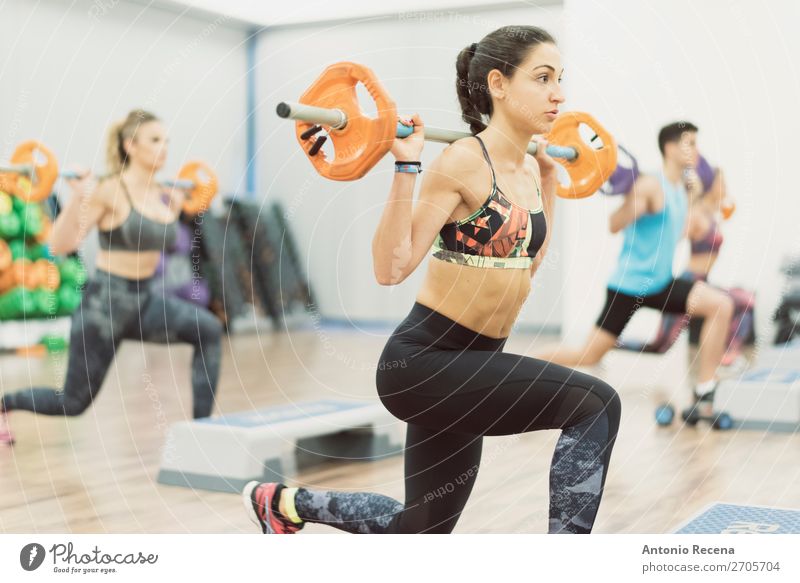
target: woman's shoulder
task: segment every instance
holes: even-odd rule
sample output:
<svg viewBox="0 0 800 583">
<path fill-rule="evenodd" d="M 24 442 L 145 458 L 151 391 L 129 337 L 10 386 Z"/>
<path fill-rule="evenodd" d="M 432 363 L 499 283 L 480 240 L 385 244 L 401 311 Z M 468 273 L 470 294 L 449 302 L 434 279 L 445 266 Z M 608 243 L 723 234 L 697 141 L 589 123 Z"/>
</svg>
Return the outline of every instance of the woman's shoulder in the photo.
<svg viewBox="0 0 800 583">
<path fill-rule="evenodd" d="M 432 167 L 438 172 L 443 172 L 449 175 L 462 177 L 479 167 L 479 163 L 483 158 L 479 143 L 474 137 L 466 137 L 455 141 L 447 146 L 432 163 Z"/>
<path fill-rule="evenodd" d="M 91 201 L 101 205 L 110 206 L 115 193 L 119 186 L 119 175 L 115 175 L 105 175 L 97 177 L 97 185 L 91 196 Z"/>
</svg>

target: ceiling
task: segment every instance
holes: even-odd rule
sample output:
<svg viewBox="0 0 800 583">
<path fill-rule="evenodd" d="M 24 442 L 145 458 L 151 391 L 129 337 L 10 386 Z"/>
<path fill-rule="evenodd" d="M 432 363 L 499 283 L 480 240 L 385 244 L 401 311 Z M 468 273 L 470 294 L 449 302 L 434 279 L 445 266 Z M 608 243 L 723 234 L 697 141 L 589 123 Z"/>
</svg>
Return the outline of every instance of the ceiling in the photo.
<svg viewBox="0 0 800 583">
<path fill-rule="evenodd" d="M 266 0 L 152 0 L 152 4 L 209 16 L 224 16 L 243 24 L 254 26 L 283 26 L 314 22 L 375 17 L 393 14 L 410 17 L 415 13 L 423 12 L 430 13 L 453 11 L 497 5 L 528 5 L 532 7 L 558 3 L 558 0 L 404 0 L 400 11 L 395 4 L 383 3 L 373 0 L 294 0 L 290 2 L 281 2 Z"/>
</svg>

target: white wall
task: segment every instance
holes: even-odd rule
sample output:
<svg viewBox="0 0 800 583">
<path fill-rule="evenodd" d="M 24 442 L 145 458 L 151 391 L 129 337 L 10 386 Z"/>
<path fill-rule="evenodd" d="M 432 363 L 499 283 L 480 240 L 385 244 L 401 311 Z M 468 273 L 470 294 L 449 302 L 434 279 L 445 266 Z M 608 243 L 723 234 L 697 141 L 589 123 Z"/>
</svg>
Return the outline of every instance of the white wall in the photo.
<svg viewBox="0 0 800 583">
<path fill-rule="evenodd" d="M 0 86 L 0 159 L 8 159 L 16 144 L 31 137 L 42 141 L 53 150 L 62 166 L 74 164 L 104 171 L 106 130 L 111 122 L 125 116 L 129 110 L 140 106 L 153 111 L 169 124 L 171 145 L 164 177 L 174 176 L 184 160 L 199 158 L 208 161 L 218 172 L 222 191 L 231 191 L 243 186 L 246 163 L 245 140 L 245 32 L 230 26 L 225 17 L 203 20 L 139 4 L 112 0 L 43 1 L 5 0 L 2 5 L 3 32 L 0 36 Z M 92 256 L 95 238 L 91 237 L 87 243 L 88 256 Z"/>
<path fill-rule="evenodd" d="M 532 23 L 548 28 L 559 39 L 566 67 L 567 108 L 590 111 L 635 152 L 646 169 L 659 166 L 655 135 L 661 125 L 682 116 L 699 124 L 702 152 L 725 169 L 739 212 L 725 225 L 726 243 L 712 280 L 757 288 L 762 332 L 782 289 L 777 269 L 782 253 L 798 246 L 795 224 L 800 205 L 791 181 L 800 119 L 791 113 L 800 96 L 800 80 L 794 60 L 800 52 L 800 40 L 789 26 L 800 21 L 800 9 L 794 1 L 708 0 L 703 2 L 642 0 L 566 0 L 566 5 L 542 3 L 459 11 L 450 9 L 269 29 L 259 36 L 257 75 L 259 194 L 267 201 L 279 198 L 287 208 L 324 316 L 365 320 L 396 320 L 404 315 L 419 284 L 423 269 L 397 288 L 382 288 L 373 282 L 369 245 L 392 172 L 387 159 L 359 183 L 332 183 L 319 178 L 302 155 L 290 125 L 274 116 L 274 106 L 283 99 L 296 99 L 327 63 L 348 59 L 366 63 L 377 72 L 403 112 L 419 111 L 432 125 L 461 127 L 453 85 L 455 56 L 462 47 L 503 24 Z M 172 148 L 165 176 L 174 173 L 185 158 L 203 157 L 217 167 L 224 192 L 243 189 L 245 170 L 245 33 L 224 17 L 204 19 L 139 3 L 111 0 L 43 1 L 5 0 L 1 8 L 5 28 L 0 38 L 0 160 L 8 157 L 16 143 L 34 136 L 52 146 L 62 164 L 83 164 L 102 171 L 106 127 L 133 107 L 144 106 L 161 115 L 171 127 Z M 549 267 L 536 277 L 537 288 L 521 319 L 523 326 L 563 325 L 569 341 L 578 341 L 598 315 L 606 280 L 616 260 L 620 239 L 607 234 L 606 217 L 618 200 L 598 196 L 585 201 L 559 201 L 557 232 Z M 442 146 L 428 145 L 423 162 L 430 162 Z"/>
<path fill-rule="evenodd" d="M 800 19 L 800 5 L 795 1 L 713 0 L 697 1 L 617 0 L 566 0 L 563 44 L 569 109 L 592 111 L 625 145 L 633 149 L 646 169 L 660 166 L 655 135 L 663 124 L 683 117 L 693 121 L 700 127 L 699 146 L 708 159 L 726 170 L 730 193 L 737 199 L 738 213 L 724 225 L 726 241 L 711 281 L 757 289 L 758 296 L 758 327 L 764 333 L 782 288 L 777 268 L 783 253 L 797 246 L 800 202 L 794 181 L 800 120 L 796 113 L 800 90 L 796 60 L 800 52 L 800 40 L 795 29 Z M 568 206 L 565 258 L 564 334 L 568 342 L 579 342 L 598 315 L 603 301 L 605 283 L 616 261 L 621 238 L 607 234 L 607 215 L 619 201 L 598 197 Z"/>
<path fill-rule="evenodd" d="M 274 113 L 277 102 L 296 100 L 327 65 L 344 59 L 364 63 L 375 71 L 403 113 L 419 112 L 428 125 L 463 129 L 455 91 L 455 59 L 461 48 L 506 24 L 531 24 L 542 26 L 559 36 L 561 8 L 557 3 L 536 8 L 520 3 L 518 7 L 461 12 L 406 13 L 360 21 L 270 29 L 260 36 L 257 57 L 258 93 L 259 193 L 268 200 L 281 200 L 287 209 L 323 316 L 334 318 L 392 321 L 401 319 L 409 310 L 425 270 L 425 263 L 401 286 L 386 288 L 375 283 L 371 261 L 371 242 L 391 181 L 393 169 L 389 155 L 361 181 L 341 183 L 320 179 L 296 142 L 293 124 L 279 119 Z M 561 320 L 559 259 L 538 274 L 533 295 L 521 317 L 520 324 L 529 327 L 558 326 Z M 431 162 L 443 146 L 428 143 L 423 154 L 423 165 Z M 562 238 L 555 239 L 550 253 L 558 259 Z"/>
</svg>

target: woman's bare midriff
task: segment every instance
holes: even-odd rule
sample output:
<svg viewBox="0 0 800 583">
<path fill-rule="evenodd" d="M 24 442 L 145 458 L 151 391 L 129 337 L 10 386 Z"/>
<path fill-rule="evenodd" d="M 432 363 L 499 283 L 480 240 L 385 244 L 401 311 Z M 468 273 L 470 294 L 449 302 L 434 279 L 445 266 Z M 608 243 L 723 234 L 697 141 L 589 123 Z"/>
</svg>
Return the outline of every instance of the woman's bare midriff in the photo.
<svg viewBox="0 0 800 583">
<path fill-rule="evenodd" d="M 707 275 L 713 267 L 718 257 L 718 253 L 699 253 L 695 254 L 692 254 L 687 269 L 693 273 L 701 273 Z"/>
<path fill-rule="evenodd" d="M 143 279 L 153 276 L 160 260 L 160 251 L 129 251 L 119 250 L 109 251 L 100 249 L 97 254 L 96 263 L 97 268 L 115 275 L 128 279 Z"/>
<path fill-rule="evenodd" d="M 507 338 L 530 291 L 531 269 L 513 269 L 479 268 L 449 263 L 430 257 L 427 273 L 421 289 L 417 296 L 417 302 L 480 334 L 495 338 Z"/>
</svg>

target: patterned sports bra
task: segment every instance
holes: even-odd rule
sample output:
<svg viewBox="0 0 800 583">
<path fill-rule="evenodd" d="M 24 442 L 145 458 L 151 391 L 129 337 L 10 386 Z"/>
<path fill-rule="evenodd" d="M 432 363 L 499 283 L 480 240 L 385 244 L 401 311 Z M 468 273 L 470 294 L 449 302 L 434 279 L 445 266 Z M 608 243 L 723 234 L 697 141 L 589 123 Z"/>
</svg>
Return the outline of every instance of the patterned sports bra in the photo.
<svg viewBox="0 0 800 583">
<path fill-rule="evenodd" d="M 717 253 L 719 252 L 723 242 L 723 236 L 717 222 L 712 219 L 711 225 L 704 236 L 700 239 L 695 241 L 691 241 L 691 254 L 710 253 Z"/>
<path fill-rule="evenodd" d="M 537 193 L 540 203 L 539 209 L 532 211 L 519 206 L 508 199 L 497 186 L 494 169 L 483 141 L 477 135 L 484 157 L 489 165 L 492 175 L 492 191 L 485 203 L 465 219 L 445 224 L 440 231 L 432 248 L 432 257 L 452 263 L 482 268 L 530 268 L 536 255 L 544 242 L 547 228 L 546 221 L 541 204 L 541 192 L 537 183 Z"/>
</svg>

